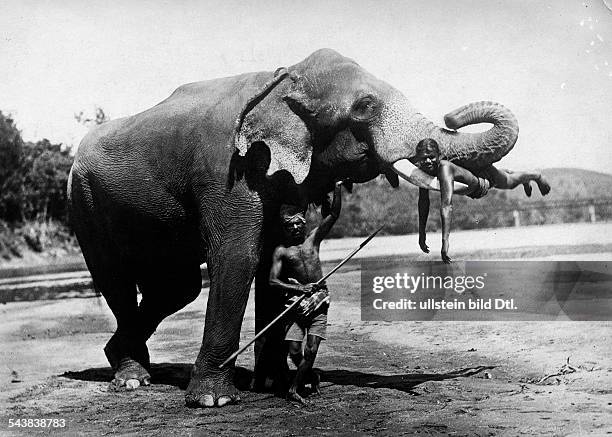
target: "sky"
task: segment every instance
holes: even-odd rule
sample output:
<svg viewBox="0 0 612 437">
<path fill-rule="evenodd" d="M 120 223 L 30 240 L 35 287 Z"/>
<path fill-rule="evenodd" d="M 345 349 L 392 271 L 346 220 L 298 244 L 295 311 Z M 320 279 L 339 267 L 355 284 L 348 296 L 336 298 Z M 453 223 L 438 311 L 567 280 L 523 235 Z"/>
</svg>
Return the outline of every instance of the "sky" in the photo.
<svg viewBox="0 0 612 437">
<path fill-rule="evenodd" d="M 87 129 L 76 122 L 73 115 L 82 110 L 91 115 L 97 105 L 113 118 L 135 114 L 163 100 L 180 84 L 255 71 L 269 71 L 296 63 L 321 47 L 333 48 L 401 91 L 421 112 L 441 126 L 443 115 L 468 102 L 492 99 L 510 108 L 519 119 L 520 133 L 515 149 L 501 161 L 500 166 L 516 170 L 552 167 L 578 167 L 612 174 L 612 0 L 510 0 L 398 1 L 390 0 L 226 1 L 126 1 L 84 2 L 79 0 L 35 1 L 0 1 L 0 111 L 11 114 L 26 140 L 47 139 L 76 147 Z M 487 127 L 483 125 L 468 128 L 473 132 Z"/>
</svg>

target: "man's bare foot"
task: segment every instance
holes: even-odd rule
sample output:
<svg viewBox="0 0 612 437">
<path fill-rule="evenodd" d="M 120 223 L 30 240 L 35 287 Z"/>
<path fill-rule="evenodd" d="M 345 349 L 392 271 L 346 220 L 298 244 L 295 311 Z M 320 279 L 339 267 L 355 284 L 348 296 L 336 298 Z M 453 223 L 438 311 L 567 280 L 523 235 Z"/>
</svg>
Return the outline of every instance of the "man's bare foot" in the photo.
<svg viewBox="0 0 612 437">
<path fill-rule="evenodd" d="M 287 395 L 287 399 L 291 401 L 295 401 L 298 402 L 303 405 L 307 405 L 309 402 L 297 393 L 297 391 L 291 390 L 290 389 Z"/>
<path fill-rule="evenodd" d="M 142 385 L 142 386 L 146 386 L 150 385 L 151 376 L 143 366 L 130 358 L 123 358 L 120 362 L 118 367 L 115 373 L 114 378 L 111 382 L 111 388 L 118 389 L 124 387 L 127 389 L 135 389 Z"/>
<path fill-rule="evenodd" d="M 539 190 L 543 196 L 547 195 L 550 192 L 551 188 L 549 184 L 543 176 L 540 176 L 536 181 L 536 182 L 538 186 Z"/>
<path fill-rule="evenodd" d="M 527 197 L 531 197 L 532 193 L 532 187 L 531 187 L 529 182 L 525 183 L 524 182 L 523 186 L 525 193 Z"/>
<path fill-rule="evenodd" d="M 313 371 L 312 378 L 311 387 L 312 395 L 320 396 L 321 395 L 320 386 L 320 377 L 318 373 Z"/>
</svg>

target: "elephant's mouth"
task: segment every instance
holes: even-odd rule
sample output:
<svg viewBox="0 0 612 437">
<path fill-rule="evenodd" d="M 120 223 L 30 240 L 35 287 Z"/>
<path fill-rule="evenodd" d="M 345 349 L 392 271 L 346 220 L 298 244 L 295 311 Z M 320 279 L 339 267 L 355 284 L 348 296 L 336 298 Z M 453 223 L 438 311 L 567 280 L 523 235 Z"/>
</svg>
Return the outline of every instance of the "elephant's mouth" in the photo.
<svg viewBox="0 0 612 437">
<path fill-rule="evenodd" d="M 381 173 L 381 167 L 379 162 L 374 155 L 368 143 L 364 141 L 360 141 L 356 146 L 346 147 L 342 149 L 340 153 L 332 158 L 327 164 L 327 168 L 335 168 L 336 177 L 342 179 L 350 178 L 352 182 L 359 183 L 367 182 L 373 179 Z"/>
</svg>

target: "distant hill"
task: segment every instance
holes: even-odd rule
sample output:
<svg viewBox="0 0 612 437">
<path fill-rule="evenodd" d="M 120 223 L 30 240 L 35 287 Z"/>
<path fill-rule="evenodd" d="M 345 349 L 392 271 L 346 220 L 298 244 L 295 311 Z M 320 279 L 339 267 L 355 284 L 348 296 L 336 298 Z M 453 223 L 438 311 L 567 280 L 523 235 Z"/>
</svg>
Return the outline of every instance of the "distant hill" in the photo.
<svg viewBox="0 0 612 437">
<path fill-rule="evenodd" d="M 511 191 L 492 189 L 485 198 L 478 200 L 471 199 L 464 196 L 454 196 L 452 229 L 467 229 L 512 226 L 514 222 L 512 210 L 519 205 L 564 200 L 572 201 L 580 199 L 595 198 L 612 199 L 612 175 L 574 168 L 552 168 L 541 171 L 553 188 L 548 196 L 542 197 L 534 183 L 532 198 L 527 198 L 521 186 Z M 417 209 L 418 189 L 410 184 L 402 182 L 399 188 L 393 189 L 384 178 L 384 176 L 364 184 L 355 184 L 352 194 L 344 194 L 342 213 L 330 236 L 334 237 L 367 235 L 375 227 L 385 224 L 384 234 L 405 234 L 418 232 L 418 217 Z M 534 205 L 534 209 L 521 212 L 520 220 L 522 225 L 584 221 L 589 220 L 588 212 L 585 207 L 569 207 L 549 209 L 542 209 Z M 440 227 L 439 210 L 439 193 L 430 191 L 431 207 L 428 222 L 428 230 L 436 230 Z M 612 218 L 612 206 L 598 206 L 596 211 L 598 220 L 607 220 Z M 320 216 L 314 211 L 309 211 L 310 216 L 315 222 Z"/>
</svg>

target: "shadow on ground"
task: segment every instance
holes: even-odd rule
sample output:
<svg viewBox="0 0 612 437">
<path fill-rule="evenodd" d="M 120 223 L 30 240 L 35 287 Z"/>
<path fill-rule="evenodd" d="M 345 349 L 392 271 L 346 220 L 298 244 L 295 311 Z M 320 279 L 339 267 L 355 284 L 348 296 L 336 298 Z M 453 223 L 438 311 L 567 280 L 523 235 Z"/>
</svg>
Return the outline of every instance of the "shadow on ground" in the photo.
<svg viewBox="0 0 612 437">
<path fill-rule="evenodd" d="M 488 369 L 493 369 L 495 366 L 478 366 L 444 373 L 418 373 L 391 375 L 382 375 L 342 369 L 323 371 L 319 370 L 322 382 L 328 382 L 333 385 L 352 386 L 377 389 L 382 388 L 388 388 L 416 395 L 419 395 L 411 390 L 418 385 L 430 381 L 439 381 L 456 378 L 472 376 Z M 180 363 L 161 363 L 152 365 L 151 370 L 152 384 L 170 385 L 185 390 L 189 382 L 192 364 Z M 113 370 L 109 367 L 102 368 L 92 368 L 81 371 L 66 372 L 60 376 L 76 380 L 102 382 L 110 382 L 113 378 Z M 253 376 L 253 371 L 242 367 L 236 367 L 234 378 L 234 383 L 239 390 L 248 390 Z"/>
<path fill-rule="evenodd" d="M 187 388 L 190 378 L 193 364 L 181 363 L 161 363 L 157 364 L 151 364 L 151 384 L 171 385 L 179 388 L 183 390 Z M 113 378 L 113 370 L 109 367 L 101 367 L 99 368 L 92 368 L 80 371 L 66 372 L 60 376 L 76 380 L 100 382 L 110 382 Z M 252 371 L 241 367 L 236 367 L 234 382 L 239 391 L 248 389 L 252 376 Z"/>
<path fill-rule="evenodd" d="M 408 393 L 412 395 L 420 395 L 412 391 L 414 387 L 425 382 L 432 381 L 439 381 L 475 375 L 485 370 L 494 368 L 494 366 L 478 366 L 471 368 L 467 368 L 445 373 L 420 373 L 389 375 L 382 375 L 345 370 L 335 370 L 322 372 L 321 377 L 321 382 L 329 382 L 335 385 L 348 385 L 378 389 L 381 388 L 387 388 L 397 390 Z"/>
</svg>

